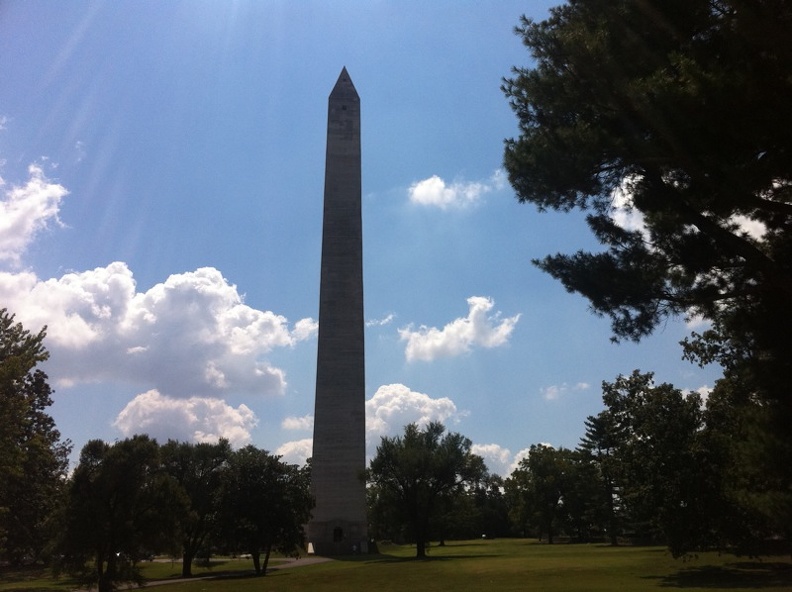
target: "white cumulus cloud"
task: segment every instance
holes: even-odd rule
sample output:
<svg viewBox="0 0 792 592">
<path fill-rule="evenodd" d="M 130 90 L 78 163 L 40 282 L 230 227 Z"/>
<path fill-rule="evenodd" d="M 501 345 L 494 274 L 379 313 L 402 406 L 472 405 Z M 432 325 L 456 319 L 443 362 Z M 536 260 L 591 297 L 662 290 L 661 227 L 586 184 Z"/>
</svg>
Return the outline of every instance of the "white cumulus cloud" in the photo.
<svg viewBox="0 0 792 592">
<path fill-rule="evenodd" d="M 637 175 L 628 175 L 612 193 L 612 200 L 611 219 L 620 227 L 629 231 L 637 231 L 641 233 L 648 242 L 650 238 L 644 215 L 634 207 L 633 196 L 635 184 L 642 179 Z M 757 241 L 763 240 L 767 231 L 765 224 L 758 220 L 741 214 L 735 214 L 726 221 L 729 229 L 740 234 L 744 234 Z"/>
<path fill-rule="evenodd" d="M 309 431 L 313 429 L 314 419 L 313 415 L 309 414 L 301 417 L 297 417 L 291 416 L 284 418 L 281 424 L 282 429 L 291 430 Z"/>
<path fill-rule="evenodd" d="M 61 200 L 69 193 L 64 187 L 47 179 L 41 166 L 37 164 L 31 164 L 28 169 L 29 179 L 24 185 L 11 187 L 4 190 L 0 203 L 0 260 L 8 261 L 15 265 L 19 265 L 21 256 L 38 233 L 47 228 L 51 220 L 60 224 L 58 217 Z M 0 186 L 4 185 L 0 178 Z"/>
<path fill-rule="evenodd" d="M 613 191 L 612 196 L 612 207 L 611 216 L 616 225 L 628 231 L 639 231 L 648 241 L 649 235 L 648 230 L 646 227 L 644 217 L 642 213 L 634 208 L 632 195 L 634 191 L 634 184 L 641 179 L 636 176 L 628 176 L 621 181 L 620 186 Z"/>
<path fill-rule="evenodd" d="M 301 440 L 286 442 L 275 450 L 274 454 L 281 456 L 283 461 L 291 464 L 304 465 L 307 458 L 312 457 L 312 438 L 301 439 Z"/>
<path fill-rule="evenodd" d="M 445 424 L 458 422 L 467 413 L 457 409 L 455 403 L 448 397 L 433 398 L 426 394 L 414 391 L 401 383 L 380 386 L 371 399 L 366 402 L 366 432 L 369 443 L 375 447 L 379 442 L 381 436 L 394 436 L 402 434 L 405 425 L 413 423 L 423 426 L 434 420 Z"/>
<path fill-rule="evenodd" d="M 144 292 L 138 292 L 132 272 L 122 261 L 107 266 L 41 281 L 32 273 L 0 273 L 0 299 L 29 328 L 48 326 L 47 345 L 52 354 L 47 370 L 54 380 L 69 383 L 104 380 L 127 381 L 152 387 L 169 396 L 214 396 L 227 391 L 263 394 L 282 394 L 286 385 L 284 371 L 269 364 L 264 356 L 274 348 L 292 346 L 315 333 L 312 319 L 299 320 L 291 332 L 286 318 L 269 311 L 257 310 L 246 305 L 236 287 L 228 282 L 217 269 L 209 267 L 174 275 Z"/>
<path fill-rule="evenodd" d="M 305 318 L 297 321 L 292 334 L 296 341 L 303 341 L 318 335 L 318 322 L 311 318 Z"/>
<path fill-rule="evenodd" d="M 709 397 L 714 388 L 707 385 L 703 385 L 694 391 L 701 397 L 701 404 L 706 405 Z"/>
<path fill-rule="evenodd" d="M 407 342 L 405 353 L 407 361 L 421 360 L 430 361 L 440 357 L 450 357 L 469 352 L 475 346 L 489 348 L 497 347 L 506 344 L 521 314 L 502 319 L 499 313 L 488 315 L 495 303 L 490 298 L 477 296 L 468 297 L 469 312 L 467 317 L 458 318 L 446 325 L 443 329 L 421 326 L 418 330 L 414 330 L 409 326 L 398 331 L 401 339 Z"/>
<path fill-rule="evenodd" d="M 760 221 L 744 215 L 733 215 L 730 219 L 731 224 L 736 228 L 737 232 L 742 233 L 757 241 L 763 241 L 768 230 L 767 229 L 766 225 Z"/>
<path fill-rule="evenodd" d="M 448 183 L 438 176 L 434 175 L 426 179 L 413 183 L 408 190 L 409 202 L 419 205 L 438 207 L 442 209 L 466 207 L 477 203 L 483 195 L 491 191 L 502 189 L 505 185 L 505 174 L 500 168 L 488 180 L 471 182 L 457 181 Z"/>
<path fill-rule="evenodd" d="M 473 444 L 471 448 L 471 452 L 482 457 L 491 474 L 496 474 L 503 477 L 508 477 L 511 473 L 513 469 L 514 459 L 509 449 L 494 443 L 488 444 Z"/>
<path fill-rule="evenodd" d="M 513 471 L 519 467 L 521 461 L 529 457 L 530 455 L 530 448 L 523 448 L 514 455 L 513 461 L 510 467 L 509 476 Z"/>
<path fill-rule="evenodd" d="M 213 398 L 191 397 L 187 399 L 180 399 L 164 396 L 156 390 L 150 390 L 137 396 L 124 407 L 115 420 L 113 425 L 127 437 L 136 434 L 145 433 L 162 441 L 169 439 L 198 442 L 214 442 L 221 438 L 227 438 L 233 447 L 238 447 L 250 443 L 250 430 L 257 425 L 258 421 L 253 411 L 243 404 L 236 408 L 219 399 Z"/>
</svg>

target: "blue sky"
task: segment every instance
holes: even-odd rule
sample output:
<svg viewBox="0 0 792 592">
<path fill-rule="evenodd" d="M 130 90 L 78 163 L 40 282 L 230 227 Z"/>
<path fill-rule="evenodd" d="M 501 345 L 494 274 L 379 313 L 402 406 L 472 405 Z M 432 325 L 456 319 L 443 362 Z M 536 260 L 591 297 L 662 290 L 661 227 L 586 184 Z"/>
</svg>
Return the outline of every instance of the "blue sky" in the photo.
<svg viewBox="0 0 792 592">
<path fill-rule="evenodd" d="M 678 341 L 691 330 L 684 319 L 671 320 L 641 344 L 611 344 L 608 320 L 592 316 L 585 301 L 530 265 L 532 257 L 596 247 L 580 215 L 543 214 L 515 200 L 501 169 L 503 140 L 517 134 L 517 121 L 499 87 L 513 65 L 528 66 L 531 57 L 512 31 L 523 13 L 541 20 L 552 2 L 145 2 L 9 2 L 0 5 L 0 302 L 31 330 L 49 325 L 47 372 L 56 391 L 51 411 L 62 434 L 80 448 L 89 438 L 116 439 L 145 431 L 159 438 L 209 440 L 225 435 L 236 445 L 252 443 L 299 463 L 309 454 L 314 390 L 327 96 L 345 65 L 361 97 L 367 405 L 370 454 L 382 435 L 398 434 L 406 422 L 437 419 L 470 438 L 493 471 L 503 475 L 533 442 L 574 448 L 583 432 L 583 419 L 602 410 L 600 383 L 639 368 L 683 389 L 706 391 L 720 374 L 682 361 Z M 641 224 L 627 212 L 615 210 L 625 224 Z"/>
</svg>

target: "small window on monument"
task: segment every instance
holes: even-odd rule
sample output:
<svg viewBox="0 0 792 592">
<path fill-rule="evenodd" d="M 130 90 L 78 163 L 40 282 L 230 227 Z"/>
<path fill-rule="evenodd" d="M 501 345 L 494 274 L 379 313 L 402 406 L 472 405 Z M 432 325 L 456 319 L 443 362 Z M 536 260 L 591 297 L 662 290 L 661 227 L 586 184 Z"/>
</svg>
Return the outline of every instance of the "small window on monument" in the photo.
<svg viewBox="0 0 792 592">
<path fill-rule="evenodd" d="M 339 527 L 336 527 L 333 531 L 333 541 L 335 542 L 339 542 L 343 541 L 343 529 Z"/>
<path fill-rule="evenodd" d="M 342 110 L 346 110 L 347 108 L 347 106 L 346 105 L 342 105 Z"/>
</svg>

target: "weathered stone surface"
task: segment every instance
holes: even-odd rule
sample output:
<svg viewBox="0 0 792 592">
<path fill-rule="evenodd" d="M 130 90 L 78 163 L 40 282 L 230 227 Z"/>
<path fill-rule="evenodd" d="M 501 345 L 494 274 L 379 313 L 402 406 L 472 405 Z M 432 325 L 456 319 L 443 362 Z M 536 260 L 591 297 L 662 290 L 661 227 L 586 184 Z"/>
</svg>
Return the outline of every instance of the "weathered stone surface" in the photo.
<svg viewBox="0 0 792 592">
<path fill-rule="evenodd" d="M 322 555 L 345 554 L 364 550 L 367 539 L 366 503 L 363 473 L 365 466 L 365 393 L 361 189 L 360 100 L 345 67 L 329 97 L 324 206 L 317 369 L 312 468 L 312 490 L 316 500 L 313 517 L 308 526 L 308 539 L 315 553 Z"/>
</svg>

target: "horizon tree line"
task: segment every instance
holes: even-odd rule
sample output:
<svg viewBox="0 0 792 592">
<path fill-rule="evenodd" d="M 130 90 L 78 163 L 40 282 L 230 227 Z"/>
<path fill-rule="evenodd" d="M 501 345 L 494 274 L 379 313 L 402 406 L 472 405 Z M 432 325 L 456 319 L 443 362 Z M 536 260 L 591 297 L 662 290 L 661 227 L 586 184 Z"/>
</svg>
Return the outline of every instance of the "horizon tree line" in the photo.
<svg viewBox="0 0 792 592">
<path fill-rule="evenodd" d="M 676 557 L 707 549 L 761 553 L 769 540 L 789 547 L 789 514 L 783 513 L 789 495 L 784 482 L 785 468 L 777 463 L 789 443 L 767 427 L 774 421 L 762 400 L 744 398 L 739 385 L 724 377 L 706 399 L 664 383 L 656 386 L 652 373 L 636 372 L 602 384 L 604 410 L 586 420 L 580 444 L 574 450 L 537 444 L 506 479 L 490 473 L 481 457 L 471 453 L 471 441 L 437 423 L 406 426 L 402 436 L 383 437 L 364 477 L 368 481 L 370 534 L 377 539 L 415 543 L 418 557 L 427 554 L 426 542 L 476 537 L 536 536 L 549 542 L 606 540 L 614 544 L 645 542 L 666 544 Z M 48 356 L 43 344 L 46 332 L 31 334 L 5 310 L 0 310 L 0 452 L 0 558 L 12 564 L 42 560 L 109 591 L 115 581 L 136 581 L 138 562 L 156 553 L 182 558 L 182 575 L 189 578 L 195 557 L 212 553 L 250 553 L 256 573 L 265 573 L 271 552 L 299 553 L 313 502 L 309 491 L 310 461 L 300 468 L 251 445 L 234 450 L 224 438 L 215 443 L 167 442 L 161 445 L 144 434 L 111 443 L 91 439 L 82 449 L 76 469 L 68 474 L 69 441 L 63 442 L 46 410 L 52 401 L 46 375 L 34 367 Z M 774 447 L 782 453 L 766 455 Z"/>
</svg>

